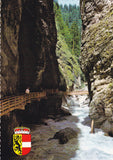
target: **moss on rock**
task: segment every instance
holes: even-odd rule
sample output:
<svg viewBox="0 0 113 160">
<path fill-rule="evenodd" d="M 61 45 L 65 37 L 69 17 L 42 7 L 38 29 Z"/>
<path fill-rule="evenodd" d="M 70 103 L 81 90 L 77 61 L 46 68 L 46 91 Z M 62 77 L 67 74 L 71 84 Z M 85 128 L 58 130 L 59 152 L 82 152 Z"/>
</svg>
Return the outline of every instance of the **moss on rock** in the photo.
<svg viewBox="0 0 113 160">
<path fill-rule="evenodd" d="M 84 9 L 86 9 L 88 5 L 94 12 L 95 13 L 91 16 L 93 17 L 88 18 L 88 13 L 84 10 L 83 12 L 81 9 L 83 22 L 83 27 L 86 26 L 83 29 L 82 51 L 80 60 L 81 62 L 81 67 L 83 71 L 84 72 L 89 85 L 89 90 L 91 102 L 90 105 L 90 116 L 95 119 L 95 123 L 99 125 L 103 124 L 103 128 L 105 129 L 104 125 L 106 121 L 111 125 L 109 126 L 113 126 L 113 95 L 113 46 L 113 5 L 112 3 L 108 5 L 107 3 L 103 4 L 103 6 L 101 10 L 97 10 L 99 1 L 91 2 L 89 0 L 85 2 Z M 83 4 L 83 0 L 81 0 L 81 4 Z M 91 10 L 89 14 L 92 14 Z M 97 3 L 97 5 L 94 4 Z"/>
<path fill-rule="evenodd" d="M 75 55 L 72 55 L 65 41 L 64 37 L 60 34 L 58 34 L 57 40 L 58 38 L 56 52 L 58 58 L 58 62 L 60 70 L 64 77 L 66 81 L 67 87 L 68 88 L 69 88 L 75 83 L 75 79 L 77 79 L 77 77 L 81 74 L 81 70 L 76 57 Z"/>
</svg>

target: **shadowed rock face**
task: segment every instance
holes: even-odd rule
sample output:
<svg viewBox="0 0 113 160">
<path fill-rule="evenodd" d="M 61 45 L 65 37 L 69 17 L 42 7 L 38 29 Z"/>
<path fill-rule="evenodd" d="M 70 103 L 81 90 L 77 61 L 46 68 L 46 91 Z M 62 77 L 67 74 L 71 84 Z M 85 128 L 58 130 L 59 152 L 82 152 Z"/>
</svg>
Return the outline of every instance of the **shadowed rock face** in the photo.
<svg viewBox="0 0 113 160">
<path fill-rule="evenodd" d="M 80 57 L 81 63 L 81 67 L 85 75 L 88 82 L 88 84 L 91 102 L 90 105 L 90 114 L 91 118 L 95 119 L 96 124 L 100 125 L 108 132 L 112 130 L 113 126 L 113 46 L 113 4 L 112 0 L 107 1 L 105 0 L 100 0 L 88 1 L 90 0 L 85 1 L 81 0 L 81 13 L 83 24 L 82 48 L 81 59 Z"/>
<path fill-rule="evenodd" d="M 16 87 L 18 82 L 18 68 L 19 56 L 18 47 L 19 31 L 21 18 L 22 12 L 22 8 L 18 6 L 20 6 L 22 5 L 21 1 L 17 1 L 11 0 L 10 1 L 6 0 L 2 0 L 2 30 L 1 34 L 2 38 L 2 45 L 1 60 L 2 64 L 1 68 L 2 72 L 1 76 L 2 84 L 2 95 L 8 94 L 8 93 L 12 94 L 16 91 Z"/>
<path fill-rule="evenodd" d="M 59 71 L 55 52 L 57 39 L 55 23 L 53 9 L 53 1 L 51 0 L 47 1 L 43 0 L 44 1 L 38 0 L 24 0 L 26 1 L 18 0 L 20 1 L 12 0 L 8 1 L 6 0 L 2 0 L 2 55 L 1 53 L 2 59 L 2 95 L 13 94 L 18 91 L 25 91 L 26 87 L 30 87 L 32 91 L 38 90 L 40 88 L 59 88 L 60 79 L 60 75 Z"/>
<path fill-rule="evenodd" d="M 24 5 L 23 9 L 22 18 L 20 26 L 19 42 L 20 66 L 20 85 L 22 89 L 27 86 L 29 86 L 34 90 L 38 88 L 36 87 L 49 88 L 58 88 L 59 80 L 60 82 L 59 75 L 58 65 L 57 63 L 55 51 L 57 37 L 56 39 L 56 29 L 54 20 L 53 7 L 53 1 L 49 0 L 49 2 L 45 1 L 39 1 L 41 0 L 35 1 L 27 0 Z"/>
</svg>

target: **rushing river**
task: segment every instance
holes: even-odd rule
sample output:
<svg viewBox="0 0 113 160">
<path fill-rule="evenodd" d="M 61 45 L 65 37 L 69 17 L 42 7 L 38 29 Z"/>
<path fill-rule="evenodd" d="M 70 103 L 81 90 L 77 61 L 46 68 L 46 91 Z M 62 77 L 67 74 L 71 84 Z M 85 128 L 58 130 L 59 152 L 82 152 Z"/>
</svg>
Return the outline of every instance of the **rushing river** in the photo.
<svg viewBox="0 0 113 160">
<path fill-rule="evenodd" d="M 105 136 L 103 132 L 102 131 L 98 129 L 95 134 L 92 134 L 90 133 L 91 129 L 90 127 L 82 124 L 82 123 L 87 116 L 88 116 L 89 112 L 89 108 L 87 103 L 85 104 L 84 104 L 86 96 L 80 96 L 78 100 L 75 96 L 74 98 L 73 96 L 72 101 L 77 104 L 72 104 L 69 108 L 69 109 L 71 113 L 79 118 L 79 123 L 78 121 L 77 125 L 79 129 L 80 127 L 81 133 L 79 136 L 79 150 L 76 151 L 76 153 L 75 157 L 70 159 L 71 160 L 113 160 L 113 138 L 111 137 Z M 77 105 L 78 104 L 80 105 Z"/>
</svg>

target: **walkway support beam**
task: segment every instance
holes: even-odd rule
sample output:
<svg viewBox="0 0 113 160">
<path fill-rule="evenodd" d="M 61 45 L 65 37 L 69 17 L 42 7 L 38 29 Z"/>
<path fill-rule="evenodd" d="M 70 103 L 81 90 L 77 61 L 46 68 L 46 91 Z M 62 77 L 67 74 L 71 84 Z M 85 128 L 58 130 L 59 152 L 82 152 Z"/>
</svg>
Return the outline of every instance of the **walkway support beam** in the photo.
<svg viewBox="0 0 113 160">
<path fill-rule="evenodd" d="M 58 91 L 58 89 L 49 89 L 51 90 L 47 90 L 42 92 L 31 92 L 28 94 L 26 94 L 18 96 L 13 96 L 5 97 L 2 99 L 0 99 L 0 105 L 1 103 L 0 112 L 0 116 L 2 116 L 9 113 L 9 112 L 14 110 L 17 109 L 22 109 L 22 110 L 24 109 L 26 104 L 29 103 L 31 103 L 32 100 L 38 100 L 38 101 L 42 98 L 47 98 L 47 96 L 53 94 L 53 95 L 56 94 L 61 93 L 59 94 L 66 95 L 84 95 L 86 94 L 87 96 L 88 92 L 86 91 L 76 91 L 68 92 Z"/>
</svg>

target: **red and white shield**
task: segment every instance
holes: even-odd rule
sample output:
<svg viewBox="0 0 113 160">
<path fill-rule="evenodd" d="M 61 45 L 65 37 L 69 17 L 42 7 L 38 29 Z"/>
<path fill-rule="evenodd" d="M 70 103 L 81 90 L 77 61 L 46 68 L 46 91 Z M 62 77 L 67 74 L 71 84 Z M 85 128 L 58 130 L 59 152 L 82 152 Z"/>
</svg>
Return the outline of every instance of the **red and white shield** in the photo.
<svg viewBox="0 0 113 160">
<path fill-rule="evenodd" d="M 31 135 L 30 134 L 26 135 L 28 134 L 22 134 L 22 155 L 25 155 L 29 153 L 31 149 Z"/>
<path fill-rule="evenodd" d="M 29 153 L 31 149 L 31 140 L 30 129 L 25 127 L 17 127 L 19 128 L 15 128 L 14 131 L 15 134 L 13 136 L 13 148 L 14 152 L 18 155 L 25 155 Z"/>
</svg>

